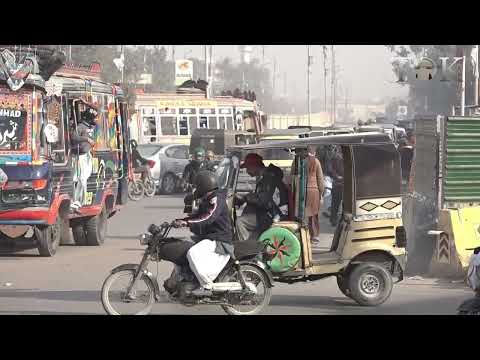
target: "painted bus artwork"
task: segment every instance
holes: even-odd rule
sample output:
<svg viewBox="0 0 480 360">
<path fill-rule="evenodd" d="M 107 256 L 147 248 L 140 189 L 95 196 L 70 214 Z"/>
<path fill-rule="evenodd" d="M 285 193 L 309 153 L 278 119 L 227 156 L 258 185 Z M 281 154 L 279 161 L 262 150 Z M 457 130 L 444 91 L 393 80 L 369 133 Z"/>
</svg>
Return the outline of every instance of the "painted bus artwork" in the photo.
<svg viewBox="0 0 480 360">
<path fill-rule="evenodd" d="M 59 245 L 71 242 L 71 234 L 75 245 L 102 246 L 106 236 L 108 218 L 115 214 L 126 202 L 129 172 L 128 120 L 127 105 L 121 87 L 100 81 L 100 65 L 83 66 L 65 65 L 65 55 L 53 49 L 39 49 L 25 48 L 20 52 L 4 47 L 0 51 L 0 242 L 13 250 L 25 240 L 31 241 L 38 249 L 41 256 L 54 256 Z M 79 152 L 79 147 L 72 144 L 71 138 L 82 119 L 82 112 L 89 107 L 94 107 L 98 114 L 92 127 L 94 144 L 88 156 L 82 157 Z M 71 206 L 78 196 L 79 182 L 83 180 L 79 207 L 73 210 Z M 10 70 L 22 68 L 21 73 Z"/>
</svg>

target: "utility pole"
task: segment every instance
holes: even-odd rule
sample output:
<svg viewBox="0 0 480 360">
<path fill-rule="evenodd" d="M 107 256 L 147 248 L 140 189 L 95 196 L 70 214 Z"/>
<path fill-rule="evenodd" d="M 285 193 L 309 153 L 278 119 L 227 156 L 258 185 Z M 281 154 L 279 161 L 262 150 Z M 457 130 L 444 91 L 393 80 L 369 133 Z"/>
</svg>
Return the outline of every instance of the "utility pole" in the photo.
<svg viewBox="0 0 480 360">
<path fill-rule="evenodd" d="M 121 58 L 123 58 L 123 64 L 121 73 L 122 79 L 122 85 L 125 89 L 125 70 L 124 72 L 126 62 L 125 61 L 124 45 L 121 45 Z"/>
<path fill-rule="evenodd" d="M 324 94 L 325 112 L 327 112 L 327 70 L 326 64 L 327 62 L 327 46 L 323 45 L 323 58 L 324 76 Z"/>
<path fill-rule="evenodd" d="M 175 58 L 175 45 L 172 45 L 172 60 L 174 63 L 176 59 Z"/>
<path fill-rule="evenodd" d="M 307 67 L 307 98 L 308 104 L 307 102 L 308 112 L 308 125 L 311 126 L 311 103 L 310 84 L 311 65 L 310 46 L 311 45 L 307 45 L 307 54 L 308 58 Z"/>
<path fill-rule="evenodd" d="M 461 116 L 465 116 L 465 65 L 466 59 L 465 55 L 463 55 L 462 68 L 462 73 L 461 92 Z"/>
<path fill-rule="evenodd" d="M 336 79 L 335 58 L 334 47 L 335 46 L 331 45 L 332 69 L 332 78 L 331 82 L 332 92 L 332 115 L 331 117 L 332 121 L 332 125 L 336 124 L 335 123 L 336 111 L 336 98 L 335 100 L 336 92 Z"/>
<path fill-rule="evenodd" d="M 265 63 L 265 45 L 262 45 L 262 67 Z"/>
<path fill-rule="evenodd" d="M 213 85 L 214 75 L 214 64 L 215 66 L 214 59 L 214 49 L 213 45 L 210 45 L 210 75 L 209 82 L 208 80 L 210 87 L 212 93 L 214 89 Z"/>
<path fill-rule="evenodd" d="M 69 61 L 71 64 L 72 60 L 72 45 L 69 45 Z"/>
<path fill-rule="evenodd" d="M 288 73 L 284 72 L 284 96 L 287 97 L 287 74 Z"/>
<path fill-rule="evenodd" d="M 273 72 L 273 96 L 275 96 L 276 80 L 276 69 L 277 67 L 276 58 L 274 58 L 274 62 L 273 63 L 274 67 Z"/>
<path fill-rule="evenodd" d="M 205 81 L 207 81 L 206 92 L 206 97 L 208 100 L 209 96 L 209 89 L 208 78 L 209 70 L 207 45 L 204 45 L 205 59 Z"/>
<path fill-rule="evenodd" d="M 474 45 L 474 47 L 472 51 L 473 52 L 474 68 L 474 76 L 475 80 L 474 85 L 474 105 L 478 107 L 479 101 L 479 66 L 478 62 L 479 58 L 479 45 Z"/>
</svg>

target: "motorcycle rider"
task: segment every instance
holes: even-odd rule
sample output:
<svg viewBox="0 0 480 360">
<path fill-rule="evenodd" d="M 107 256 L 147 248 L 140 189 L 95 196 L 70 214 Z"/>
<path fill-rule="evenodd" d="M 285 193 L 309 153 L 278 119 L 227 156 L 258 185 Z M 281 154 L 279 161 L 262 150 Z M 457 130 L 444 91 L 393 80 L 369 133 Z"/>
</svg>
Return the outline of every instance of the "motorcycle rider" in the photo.
<svg viewBox="0 0 480 360">
<path fill-rule="evenodd" d="M 205 165 L 205 169 L 207 170 L 214 171 L 216 170 L 215 155 L 213 151 L 212 150 L 208 150 L 206 154 Z"/>
<path fill-rule="evenodd" d="M 182 175 L 182 179 L 184 183 L 189 184 L 193 184 L 195 179 L 196 174 L 201 170 L 206 168 L 205 155 L 205 150 L 201 147 L 195 148 L 192 156 L 192 160 L 186 166 Z"/>
<path fill-rule="evenodd" d="M 193 196 L 195 200 L 199 200 L 198 212 L 183 219 L 176 220 L 175 224 L 179 227 L 189 227 L 191 231 L 194 235 L 192 239 L 196 244 L 189 249 L 187 253 L 187 257 L 190 268 L 195 275 L 199 283 L 199 287 L 191 292 L 196 296 L 210 296 L 213 282 L 227 264 L 234 251 L 232 240 L 233 235 L 230 217 L 226 201 L 226 191 L 219 190 L 216 178 L 213 172 L 207 170 L 203 170 L 198 172 L 194 182 L 195 190 Z"/>
<path fill-rule="evenodd" d="M 134 170 L 135 173 L 141 173 L 142 175 L 142 181 L 143 181 L 149 177 L 150 171 L 149 173 L 148 160 L 144 158 L 143 158 L 138 150 L 138 144 L 135 139 L 134 141 L 133 138 L 130 142 L 131 147 L 132 151 L 132 163 Z"/>
<path fill-rule="evenodd" d="M 288 192 L 283 180 L 283 171 L 279 168 L 271 164 L 267 168 L 263 163 L 263 159 L 260 155 L 253 153 L 249 153 L 240 168 L 246 168 L 249 175 L 258 178 L 255 191 L 247 194 L 245 197 L 235 197 L 235 206 L 241 206 L 246 202 L 247 204 L 241 215 L 236 222 L 236 226 L 238 237 L 238 241 L 246 241 L 250 240 L 255 241 L 259 234 L 268 228 L 272 223 L 274 218 L 279 218 L 282 214 L 281 208 L 288 206 Z"/>
</svg>

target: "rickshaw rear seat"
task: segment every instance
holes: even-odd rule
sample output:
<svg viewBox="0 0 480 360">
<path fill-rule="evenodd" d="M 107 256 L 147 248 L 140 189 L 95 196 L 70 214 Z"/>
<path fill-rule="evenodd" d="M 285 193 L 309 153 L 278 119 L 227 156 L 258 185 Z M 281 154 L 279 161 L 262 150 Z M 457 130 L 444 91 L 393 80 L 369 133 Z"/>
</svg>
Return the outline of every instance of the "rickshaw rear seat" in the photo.
<svg viewBox="0 0 480 360">
<path fill-rule="evenodd" d="M 296 232 L 300 230 L 301 224 L 298 223 L 293 221 L 280 221 L 272 223 L 272 226 L 281 227 L 285 228 L 293 232 Z"/>
</svg>

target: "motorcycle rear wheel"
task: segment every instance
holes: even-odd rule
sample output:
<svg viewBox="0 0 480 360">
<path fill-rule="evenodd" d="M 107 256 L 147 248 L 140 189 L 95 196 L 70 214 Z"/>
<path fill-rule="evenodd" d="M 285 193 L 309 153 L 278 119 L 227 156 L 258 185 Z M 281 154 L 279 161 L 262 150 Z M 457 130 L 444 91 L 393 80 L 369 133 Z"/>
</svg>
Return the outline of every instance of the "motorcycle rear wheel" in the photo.
<svg viewBox="0 0 480 360">
<path fill-rule="evenodd" d="M 222 309 L 229 315 L 256 315 L 263 311 L 269 304 L 271 297 L 271 289 L 270 284 L 264 273 L 254 266 L 248 265 L 241 265 L 240 272 L 241 270 L 246 282 L 254 283 L 258 294 L 252 296 L 248 295 L 246 296 L 239 293 L 231 293 L 226 295 L 226 299 L 230 305 L 221 305 Z M 219 282 L 239 281 L 237 272 L 232 269 L 232 271 L 226 274 Z"/>
<path fill-rule="evenodd" d="M 155 183 L 152 178 L 148 177 L 143 183 L 145 196 L 149 197 L 153 197 L 155 195 L 156 191 L 156 187 Z"/>
<path fill-rule="evenodd" d="M 148 277 L 144 276 L 138 279 L 132 292 L 135 298 L 126 299 L 126 291 L 131 282 L 135 274 L 135 270 L 122 270 L 109 275 L 102 286 L 101 297 L 102 304 L 108 315 L 148 315 L 150 312 L 155 301 L 155 296 L 154 287 L 151 281 Z M 118 290 L 115 286 L 119 286 Z"/>
</svg>

